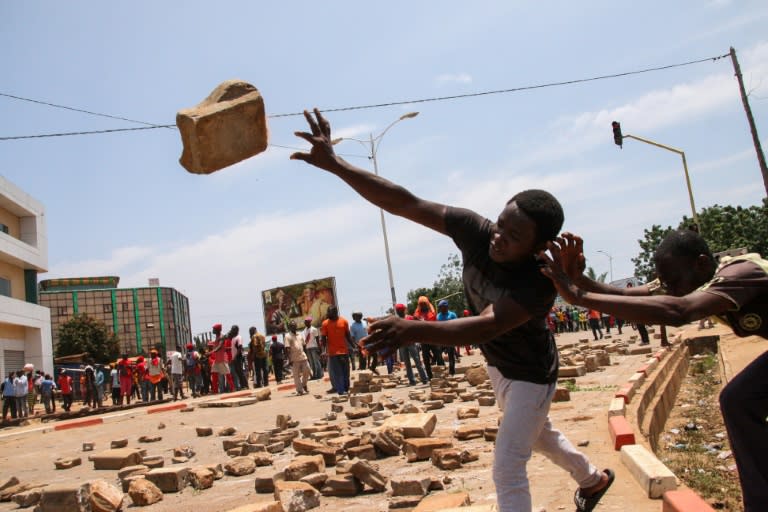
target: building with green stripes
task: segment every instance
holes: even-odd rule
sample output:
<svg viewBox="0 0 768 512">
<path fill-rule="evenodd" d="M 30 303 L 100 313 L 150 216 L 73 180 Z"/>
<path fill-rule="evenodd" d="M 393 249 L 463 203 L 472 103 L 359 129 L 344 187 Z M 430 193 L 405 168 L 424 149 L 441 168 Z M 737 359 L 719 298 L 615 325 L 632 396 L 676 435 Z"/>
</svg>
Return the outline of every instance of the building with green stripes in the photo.
<svg viewBox="0 0 768 512">
<path fill-rule="evenodd" d="M 60 326 L 77 314 L 83 314 L 102 322 L 111 328 L 120 341 L 120 351 L 129 355 L 148 354 L 151 348 L 157 347 L 164 356 L 166 351 L 174 349 L 177 344 L 184 346 L 192 340 L 188 298 L 173 288 L 154 286 L 135 288 L 118 288 L 119 277 L 114 276 L 42 280 L 40 284 L 39 304 L 50 309 L 53 350 L 58 345 L 58 333 Z"/>
</svg>

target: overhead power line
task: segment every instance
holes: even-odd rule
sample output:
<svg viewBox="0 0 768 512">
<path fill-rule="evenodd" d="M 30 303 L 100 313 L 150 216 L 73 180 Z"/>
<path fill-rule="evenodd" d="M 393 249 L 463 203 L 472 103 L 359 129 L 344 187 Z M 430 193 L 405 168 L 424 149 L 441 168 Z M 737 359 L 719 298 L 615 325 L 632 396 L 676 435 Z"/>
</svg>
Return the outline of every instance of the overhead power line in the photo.
<svg viewBox="0 0 768 512">
<path fill-rule="evenodd" d="M 509 88 L 456 95 L 433 97 L 354 106 L 319 109 L 325 113 L 382 108 L 403 105 L 452 100 L 517 92 L 577 84 L 608 79 L 618 78 L 688 66 L 710 61 L 714 62 L 730 56 L 730 53 L 716 56 L 673 64 L 592 77 Z M 105 114 L 90 111 L 12 95 L 0 92 L 1 96 L 89 114 L 147 125 L 143 127 L 126 128 L 86 131 L 43 134 L 0 137 L 0 141 L 24 139 L 96 134 L 166 128 L 176 128 L 173 124 L 161 125 Z M 270 119 L 303 115 L 303 111 L 297 112 L 267 115 Z"/>
</svg>

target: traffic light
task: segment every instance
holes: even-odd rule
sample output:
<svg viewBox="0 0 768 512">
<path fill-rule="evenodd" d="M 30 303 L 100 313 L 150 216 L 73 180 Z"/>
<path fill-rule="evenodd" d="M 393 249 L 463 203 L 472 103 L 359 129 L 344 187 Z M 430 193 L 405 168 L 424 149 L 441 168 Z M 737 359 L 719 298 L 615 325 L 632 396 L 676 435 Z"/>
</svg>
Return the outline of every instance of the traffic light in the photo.
<svg viewBox="0 0 768 512">
<path fill-rule="evenodd" d="M 622 135 L 620 123 L 616 121 L 612 121 L 612 125 L 614 140 L 615 144 L 621 148 L 623 144 L 623 135 Z"/>
</svg>

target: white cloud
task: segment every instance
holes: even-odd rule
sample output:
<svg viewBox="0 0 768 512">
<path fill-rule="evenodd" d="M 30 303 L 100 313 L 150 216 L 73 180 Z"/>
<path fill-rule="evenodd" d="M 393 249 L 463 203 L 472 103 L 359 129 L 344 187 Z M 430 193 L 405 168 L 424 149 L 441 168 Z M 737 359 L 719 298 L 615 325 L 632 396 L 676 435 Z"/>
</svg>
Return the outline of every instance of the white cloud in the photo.
<svg viewBox="0 0 768 512">
<path fill-rule="evenodd" d="M 439 75 L 434 79 L 439 85 L 443 85 L 449 83 L 454 83 L 467 84 L 472 83 L 473 79 L 471 75 L 467 73 L 448 73 Z"/>
</svg>

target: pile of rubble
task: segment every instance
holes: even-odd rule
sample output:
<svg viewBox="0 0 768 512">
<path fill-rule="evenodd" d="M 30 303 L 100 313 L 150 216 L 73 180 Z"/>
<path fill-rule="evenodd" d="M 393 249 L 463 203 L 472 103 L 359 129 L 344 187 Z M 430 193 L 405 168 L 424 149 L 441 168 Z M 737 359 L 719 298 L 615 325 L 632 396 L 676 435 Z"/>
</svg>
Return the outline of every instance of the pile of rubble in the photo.
<svg viewBox="0 0 768 512">
<path fill-rule="evenodd" d="M 638 335 L 630 335 L 627 342 L 620 339 L 612 339 L 611 335 L 606 335 L 599 341 L 591 341 L 587 338 L 581 338 L 577 343 L 565 344 L 558 346 L 560 359 L 559 378 L 568 378 L 584 376 L 589 372 L 594 372 L 611 365 L 611 355 L 626 355 L 651 354 L 652 350 L 649 345 L 637 345 Z M 651 334 L 653 329 L 648 329 Z"/>
</svg>

